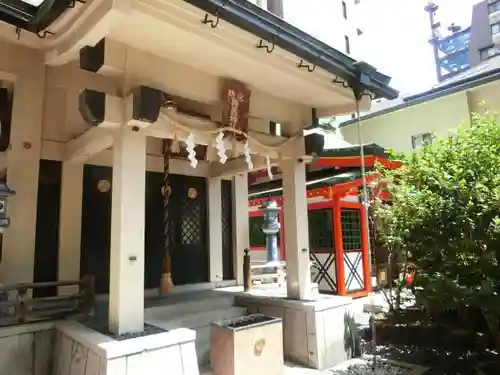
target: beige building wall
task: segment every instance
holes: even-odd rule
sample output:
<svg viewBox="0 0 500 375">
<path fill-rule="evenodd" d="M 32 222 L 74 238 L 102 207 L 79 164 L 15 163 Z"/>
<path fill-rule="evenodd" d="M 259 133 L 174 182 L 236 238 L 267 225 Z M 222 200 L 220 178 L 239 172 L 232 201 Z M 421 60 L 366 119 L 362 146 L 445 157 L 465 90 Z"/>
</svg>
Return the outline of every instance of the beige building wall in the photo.
<svg viewBox="0 0 500 375">
<path fill-rule="evenodd" d="M 412 136 L 427 133 L 433 133 L 441 137 L 445 137 L 460 124 L 469 122 L 471 110 L 477 110 L 479 100 L 489 99 L 488 101 L 498 102 L 498 108 L 500 108 L 500 98 L 492 95 L 495 89 L 479 90 L 472 93 L 465 91 L 423 103 L 414 105 L 369 119 L 361 122 L 362 135 L 364 143 L 375 143 L 385 148 L 390 148 L 400 151 L 412 151 Z M 341 133 L 346 141 L 353 144 L 358 144 L 358 131 L 356 123 L 341 128 Z"/>
</svg>

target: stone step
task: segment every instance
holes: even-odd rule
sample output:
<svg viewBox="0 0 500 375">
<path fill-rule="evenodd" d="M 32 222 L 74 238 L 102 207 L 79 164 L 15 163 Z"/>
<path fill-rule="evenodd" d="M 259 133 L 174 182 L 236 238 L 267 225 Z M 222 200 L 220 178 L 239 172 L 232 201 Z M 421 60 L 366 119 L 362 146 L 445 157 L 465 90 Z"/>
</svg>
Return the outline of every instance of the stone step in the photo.
<svg viewBox="0 0 500 375">
<path fill-rule="evenodd" d="M 192 299 L 185 301 L 181 301 L 166 305 L 162 305 L 151 307 L 145 309 L 145 320 L 169 320 L 189 314 L 200 312 L 205 312 L 211 310 L 228 309 L 234 306 L 234 296 L 221 294 L 221 296 L 219 296 L 208 298 Z"/>
<path fill-rule="evenodd" d="M 247 315 L 247 310 L 243 307 L 236 307 L 232 306 L 227 308 L 201 311 L 182 315 L 172 319 L 149 319 L 145 322 L 167 330 L 171 330 L 177 328 L 188 328 L 196 330 L 196 340 L 195 344 L 199 366 L 207 366 L 210 362 L 211 328 L 211 322 L 224 320 Z"/>
<path fill-rule="evenodd" d="M 211 323 L 215 321 L 230 319 L 239 316 L 246 315 L 247 310 L 243 307 L 236 307 L 232 306 L 230 307 L 207 310 L 191 313 L 186 313 L 182 315 L 179 315 L 171 319 L 167 317 L 161 318 L 154 318 L 146 319 L 146 322 L 160 327 L 166 330 L 170 330 L 178 328 L 188 328 L 195 329 L 210 326 Z"/>
</svg>

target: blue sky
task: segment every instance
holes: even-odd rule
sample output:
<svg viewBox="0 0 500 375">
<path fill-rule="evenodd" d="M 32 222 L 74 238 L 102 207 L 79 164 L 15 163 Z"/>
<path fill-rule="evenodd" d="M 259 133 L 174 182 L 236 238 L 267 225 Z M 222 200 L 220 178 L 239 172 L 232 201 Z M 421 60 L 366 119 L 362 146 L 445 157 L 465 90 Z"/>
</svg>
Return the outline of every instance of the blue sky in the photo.
<svg viewBox="0 0 500 375">
<path fill-rule="evenodd" d="M 422 91 L 435 84 L 435 71 L 431 47 L 427 41 L 430 37 L 430 30 L 428 14 L 423 9 L 429 0 L 363 0 L 364 19 L 360 20 L 365 26 L 365 32 L 363 44 L 363 54 L 368 62 L 377 67 L 380 71 L 393 77 L 391 85 L 402 92 L 406 93 Z M 439 0 L 435 2 L 440 5 L 437 15 L 437 20 L 441 22 L 443 31 L 453 22 L 464 27 L 469 26 L 472 10 L 472 5 L 480 0 Z"/>
</svg>

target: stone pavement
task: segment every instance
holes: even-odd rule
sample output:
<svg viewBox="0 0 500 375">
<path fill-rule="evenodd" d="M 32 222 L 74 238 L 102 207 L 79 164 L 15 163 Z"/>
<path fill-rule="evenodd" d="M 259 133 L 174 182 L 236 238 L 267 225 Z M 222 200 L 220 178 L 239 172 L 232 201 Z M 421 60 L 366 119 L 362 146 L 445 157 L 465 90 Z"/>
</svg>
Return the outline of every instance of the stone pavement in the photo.
<svg viewBox="0 0 500 375">
<path fill-rule="evenodd" d="M 375 304 L 385 306 L 386 304 L 384 297 L 381 293 L 375 293 L 370 296 L 354 300 L 351 306 L 351 311 L 357 325 L 362 326 L 368 326 L 370 314 L 364 313 L 362 308 L 366 304 Z M 347 371 L 346 372 L 346 367 L 354 362 L 348 361 L 331 369 L 322 371 L 306 368 L 290 363 L 285 363 L 285 370 L 283 375 L 351 375 L 349 374 L 358 375 Z M 397 375 L 401 374 L 408 375 L 419 375 L 423 373 L 425 369 L 418 367 L 414 369 L 409 369 L 412 371 L 397 372 L 385 371 L 383 372 L 377 371 L 375 375 Z M 212 372 L 205 372 L 201 375 L 212 375 Z M 365 375 L 371 375 L 371 370 L 370 372 Z M 359 362 L 359 360 L 353 360 L 355 362 Z"/>
</svg>

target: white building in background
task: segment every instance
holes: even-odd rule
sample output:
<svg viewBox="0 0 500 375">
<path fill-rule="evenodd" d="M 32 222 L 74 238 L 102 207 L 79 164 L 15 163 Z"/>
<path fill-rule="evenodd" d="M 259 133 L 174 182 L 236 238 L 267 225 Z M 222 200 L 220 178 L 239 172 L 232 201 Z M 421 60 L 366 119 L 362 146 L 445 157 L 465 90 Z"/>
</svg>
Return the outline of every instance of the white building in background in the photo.
<svg viewBox="0 0 500 375">
<path fill-rule="evenodd" d="M 365 60 L 362 46 L 364 29 L 362 24 L 362 18 L 360 14 L 362 11 L 362 0 L 357 0 L 249 0 L 254 3 L 283 19 L 287 22 L 336 49 L 359 60 Z"/>
<path fill-rule="evenodd" d="M 287 22 L 336 49 L 358 60 L 362 60 L 370 63 L 369 49 L 364 47 L 367 42 L 366 33 L 367 26 L 363 21 L 365 17 L 364 13 L 363 0 L 249 0 L 281 18 Z M 335 126 L 354 117 L 352 113 L 348 113 L 328 120 Z M 332 134 L 333 139 L 329 140 L 330 136 L 326 137 L 326 147 L 337 142 Z"/>
</svg>

